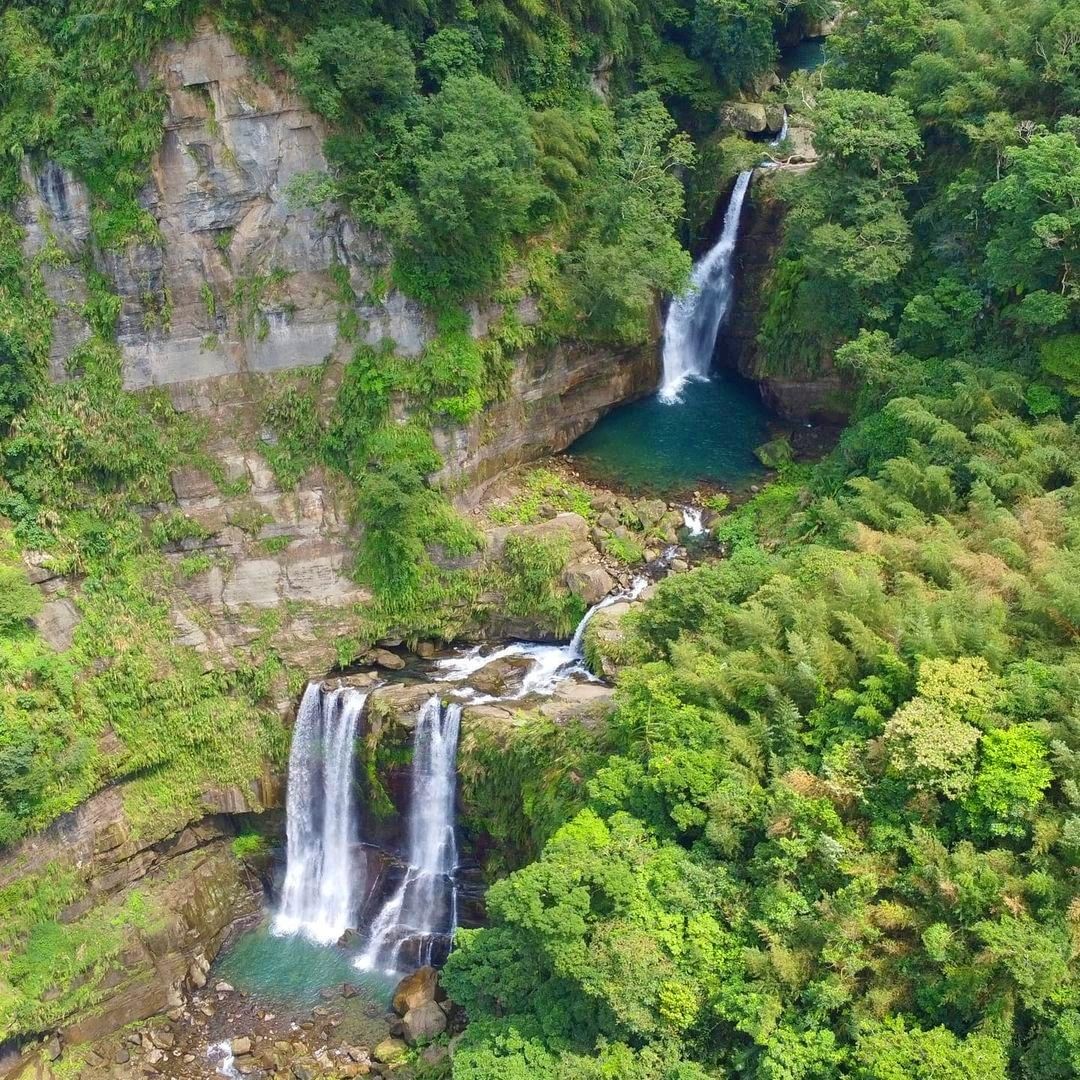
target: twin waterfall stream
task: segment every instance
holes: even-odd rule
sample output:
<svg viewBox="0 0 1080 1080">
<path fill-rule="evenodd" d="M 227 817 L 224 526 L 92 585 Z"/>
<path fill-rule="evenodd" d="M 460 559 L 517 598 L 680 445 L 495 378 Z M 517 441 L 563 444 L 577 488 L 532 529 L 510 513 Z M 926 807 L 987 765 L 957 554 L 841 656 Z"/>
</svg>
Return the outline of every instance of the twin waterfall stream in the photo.
<svg viewBox="0 0 1080 1080">
<path fill-rule="evenodd" d="M 363 881 L 356 869 L 355 848 L 361 841 L 355 787 L 356 744 L 368 694 L 353 688 L 327 690 L 314 681 L 306 688 L 296 721 L 289 761 L 287 801 L 287 862 L 285 880 L 273 929 L 278 935 L 301 933 L 319 944 L 333 944 L 355 925 L 362 898 L 377 883 Z M 457 862 L 455 827 L 456 751 L 462 705 L 445 705 L 434 696 L 422 706 L 415 728 L 405 875 L 371 924 L 363 952 L 355 962 L 359 969 L 396 971 L 431 963 L 437 945 L 449 942 L 456 923 L 456 900 L 453 875 Z"/>
<path fill-rule="evenodd" d="M 410 791 L 406 809 L 405 850 L 398 852 L 400 881 L 369 880 L 362 855 L 364 808 L 358 805 L 355 769 L 357 742 L 363 735 L 367 692 L 353 688 L 327 689 L 319 681 L 308 684 L 298 711 L 288 765 L 286 873 L 271 931 L 278 935 L 302 935 L 314 942 L 330 946 L 355 929 L 362 947 L 352 962 L 357 969 L 397 974 L 446 959 L 457 923 L 456 756 L 463 704 L 552 694 L 564 678 L 592 679 L 583 662 L 583 634 L 590 619 L 603 607 L 638 596 L 648 582 L 642 578 L 590 608 L 568 644 L 512 643 L 490 653 L 475 647 L 436 662 L 431 678 L 446 685 L 449 699 L 434 695 L 420 707 L 414 730 Z M 667 404 L 677 403 L 687 382 L 708 380 L 719 330 L 731 308 L 734 289 L 733 263 L 742 208 L 753 172 L 739 174 L 726 210 L 719 240 L 694 266 L 689 291 L 671 302 L 664 329 L 663 375 L 658 398 Z M 504 658 L 519 658 L 530 662 L 518 690 L 498 698 L 469 689 L 462 682 L 485 665 Z M 703 535 L 702 510 L 686 507 L 683 521 L 690 537 Z"/>
</svg>

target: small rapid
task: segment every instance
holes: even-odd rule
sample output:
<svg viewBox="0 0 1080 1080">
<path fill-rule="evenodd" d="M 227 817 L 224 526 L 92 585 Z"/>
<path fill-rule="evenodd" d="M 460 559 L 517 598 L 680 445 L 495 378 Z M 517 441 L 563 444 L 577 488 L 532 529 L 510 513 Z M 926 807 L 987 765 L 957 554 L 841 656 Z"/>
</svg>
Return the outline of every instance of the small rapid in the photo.
<svg viewBox="0 0 1080 1080">
<path fill-rule="evenodd" d="M 589 622 L 601 611 L 617 603 L 636 599 L 648 585 L 648 579 L 639 577 L 634 579 L 629 588 L 610 594 L 588 609 L 576 628 L 569 642 L 564 645 L 519 642 L 485 654 L 484 646 L 476 646 L 457 656 L 437 661 L 435 665 L 439 673 L 433 681 L 444 682 L 461 682 L 487 665 L 502 659 L 525 658 L 531 662 L 516 692 L 505 695 L 477 695 L 468 691 L 471 702 L 481 703 L 499 700 L 518 700 L 531 695 L 551 695 L 561 681 L 572 676 L 594 680 L 584 661 L 584 635 Z"/>
<path fill-rule="evenodd" d="M 689 380 L 707 381 L 719 330 L 730 310 L 734 292 L 734 276 L 732 264 L 737 242 L 742 208 L 752 175 L 752 169 L 739 174 L 727 207 L 719 240 L 693 267 L 689 289 L 671 302 L 665 322 L 662 364 L 664 369 L 658 398 L 666 404 L 679 403 L 683 389 Z"/>
<path fill-rule="evenodd" d="M 684 507 L 682 510 L 683 521 L 684 527 L 691 538 L 697 538 L 706 534 L 706 530 L 703 523 L 703 509 L 696 507 Z"/>
<path fill-rule="evenodd" d="M 207 1057 L 214 1066 L 216 1074 L 234 1080 L 239 1080 L 240 1074 L 236 1068 L 230 1041 L 223 1041 L 212 1045 L 207 1050 Z"/>
</svg>

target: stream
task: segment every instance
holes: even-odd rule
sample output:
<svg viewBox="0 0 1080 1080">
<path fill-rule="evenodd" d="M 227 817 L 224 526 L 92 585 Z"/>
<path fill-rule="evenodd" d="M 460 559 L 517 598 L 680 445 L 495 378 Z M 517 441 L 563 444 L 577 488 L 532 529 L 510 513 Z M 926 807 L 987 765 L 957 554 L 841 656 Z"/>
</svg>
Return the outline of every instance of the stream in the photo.
<svg viewBox="0 0 1080 1080">
<path fill-rule="evenodd" d="M 565 683 L 599 682 L 585 665 L 583 643 L 587 624 L 604 608 L 638 598 L 649 583 L 643 576 L 590 607 L 569 640 L 561 645 L 523 641 L 455 650 L 445 657 L 426 662 L 418 678 L 446 688 L 413 705 L 411 762 L 399 836 L 386 851 L 358 799 L 358 744 L 367 737 L 370 682 L 364 687 L 310 682 L 297 710 L 288 765 L 285 869 L 271 912 L 224 951 L 210 976 L 260 1002 L 308 1008 L 318 1017 L 328 996 L 360 997 L 369 1017 L 384 1010 L 397 979 L 423 965 L 444 963 L 459 922 L 459 847 L 457 831 L 457 747 L 463 709 L 498 702 L 514 703 L 552 697 Z M 751 451 L 767 437 L 767 417 L 754 388 L 712 370 L 717 339 L 735 300 L 733 266 L 742 207 L 752 176 L 747 171 L 737 178 L 719 239 L 694 267 L 691 289 L 671 302 L 664 331 L 663 382 L 654 396 L 615 411 L 570 449 L 577 465 L 603 472 L 618 462 L 618 480 L 641 490 L 669 491 L 702 482 L 745 487 L 765 473 Z M 515 679 L 495 693 L 469 684 L 488 665 L 511 661 Z M 705 534 L 702 508 L 689 502 L 683 509 L 685 533 L 691 545 Z M 208 1046 L 217 1075 L 236 1075 L 228 1042 Z M 666 573 L 678 549 L 672 546 L 651 568 L 654 577 Z"/>
</svg>

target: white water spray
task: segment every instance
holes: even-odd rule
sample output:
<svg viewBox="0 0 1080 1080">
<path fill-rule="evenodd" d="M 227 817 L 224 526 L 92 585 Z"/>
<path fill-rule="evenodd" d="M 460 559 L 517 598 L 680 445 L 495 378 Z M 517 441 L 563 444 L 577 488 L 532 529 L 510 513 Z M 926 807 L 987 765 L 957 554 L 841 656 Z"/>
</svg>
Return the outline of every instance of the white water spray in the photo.
<svg viewBox="0 0 1080 1080">
<path fill-rule="evenodd" d="M 497 700 L 517 700 L 532 694 L 548 696 L 554 692 L 559 682 L 573 675 L 593 679 L 584 663 L 583 641 L 586 627 L 598 612 L 619 602 L 636 599 L 648 585 L 647 578 L 637 577 L 627 590 L 612 593 L 588 609 L 568 643 L 563 645 L 528 643 L 515 643 L 485 655 L 480 645 L 458 656 L 438 661 L 436 665 L 440 672 L 435 681 L 459 682 L 492 662 L 507 658 L 527 658 L 531 663 L 516 693 L 498 696 L 488 695 L 470 698 L 475 703 Z"/>
<path fill-rule="evenodd" d="M 770 141 L 769 146 L 774 147 L 779 146 L 788 137 L 789 129 L 789 120 L 787 110 L 784 108 L 782 125 L 780 131 L 774 139 Z"/>
<path fill-rule="evenodd" d="M 409 822 L 408 869 L 396 892 L 388 900 L 372 924 L 367 946 L 355 965 L 364 971 L 380 967 L 389 971 L 431 964 L 434 946 L 450 937 L 457 923 L 456 891 L 452 876 L 457 864 L 455 825 L 456 754 L 462 706 L 458 704 L 443 705 L 436 694 L 421 707 L 415 730 Z"/>
<path fill-rule="evenodd" d="M 356 804 L 354 788 L 355 741 L 367 694 L 349 687 L 325 693 L 314 681 L 305 690 L 294 729 L 288 769 L 287 812 L 287 867 L 281 902 L 272 926 L 274 934 L 301 933 L 318 943 L 334 943 L 353 924 L 354 900 L 352 853 L 356 840 Z"/>
<path fill-rule="evenodd" d="M 690 537 L 699 537 L 705 535 L 706 530 L 703 524 L 703 509 L 695 507 L 682 507 L 683 523 Z"/>
<path fill-rule="evenodd" d="M 689 291 L 671 301 L 664 330 L 662 383 L 659 392 L 659 400 L 669 404 L 680 402 L 682 389 L 690 380 L 707 381 L 719 329 L 730 310 L 734 289 L 733 258 L 736 246 L 742 207 L 753 170 L 746 170 L 738 175 L 725 215 L 721 235 L 718 241 L 693 267 Z"/>
<path fill-rule="evenodd" d="M 215 1065 L 216 1074 L 236 1080 L 241 1076 L 235 1067 L 235 1061 L 230 1042 L 227 1040 L 207 1047 L 207 1058 Z"/>
</svg>

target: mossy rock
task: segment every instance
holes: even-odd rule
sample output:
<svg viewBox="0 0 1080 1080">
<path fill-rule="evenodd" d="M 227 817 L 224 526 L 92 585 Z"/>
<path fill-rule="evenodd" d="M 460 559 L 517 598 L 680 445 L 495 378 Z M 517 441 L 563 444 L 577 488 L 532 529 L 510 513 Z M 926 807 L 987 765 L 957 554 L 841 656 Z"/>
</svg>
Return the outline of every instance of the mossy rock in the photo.
<svg viewBox="0 0 1080 1080">
<path fill-rule="evenodd" d="M 793 452 L 789 439 L 785 436 L 773 439 L 758 447 L 754 450 L 754 454 L 765 467 L 771 469 L 779 469 L 791 463 L 793 459 Z"/>
</svg>

